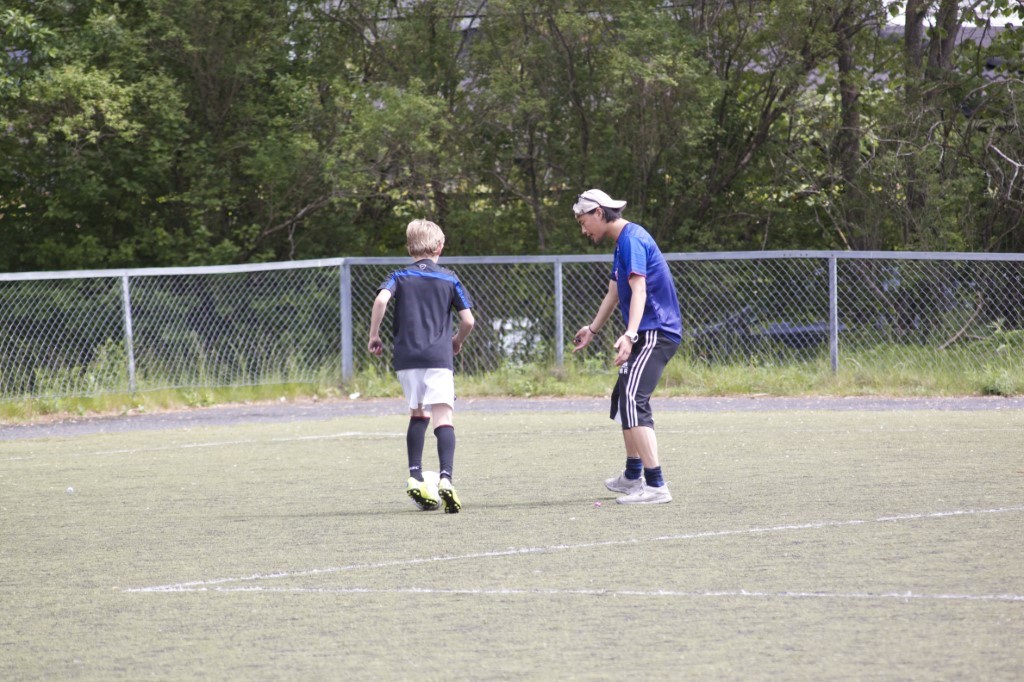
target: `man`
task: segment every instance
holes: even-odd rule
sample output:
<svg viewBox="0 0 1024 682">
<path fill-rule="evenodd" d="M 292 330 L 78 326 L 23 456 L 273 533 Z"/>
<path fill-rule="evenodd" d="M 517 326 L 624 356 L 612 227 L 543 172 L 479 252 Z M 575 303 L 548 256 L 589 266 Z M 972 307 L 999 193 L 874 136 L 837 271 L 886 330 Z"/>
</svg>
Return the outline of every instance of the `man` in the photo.
<svg viewBox="0 0 1024 682">
<path fill-rule="evenodd" d="M 682 337 L 681 313 L 673 280 L 663 255 L 650 234 L 641 225 L 625 220 L 621 215 L 627 201 L 613 199 L 601 189 L 590 189 L 578 196 L 572 210 L 582 232 L 596 244 L 610 238 L 615 244 L 615 254 L 608 290 L 593 320 L 576 332 L 574 352 L 586 347 L 600 331 L 618 305 L 627 330 L 615 341 L 615 363 L 619 368 L 618 380 L 613 390 L 611 416 L 622 424 L 627 466 L 621 474 L 605 481 L 608 490 L 624 494 L 616 501 L 622 504 L 653 504 L 669 502 L 673 499 L 664 479 L 649 401 L 666 365 L 678 348 Z"/>
</svg>

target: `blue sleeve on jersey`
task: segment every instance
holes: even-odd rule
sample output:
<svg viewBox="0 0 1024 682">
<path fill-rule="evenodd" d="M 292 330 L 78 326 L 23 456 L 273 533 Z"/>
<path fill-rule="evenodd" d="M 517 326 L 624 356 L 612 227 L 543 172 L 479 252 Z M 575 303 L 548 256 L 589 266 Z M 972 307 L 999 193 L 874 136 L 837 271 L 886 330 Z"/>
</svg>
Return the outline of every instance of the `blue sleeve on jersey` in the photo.
<svg viewBox="0 0 1024 682">
<path fill-rule="evenodd" d="M 471 297 L 456 276 L 454 279 L 454 284 L 456 295 L 456 310 L 470 309 L 473 307 Z"/>
<path fill-rule="evenodd" d="M 626 238 L 623 247 L 623 260 L 628 269 L 627 277 L 634 274 L 646 277 L 648 272 L 648 263 L 647 252 L 642 242 L 638 239 L 631 235 Z"/>
<path fill-rule="evenodd" d="M 397 288 L 397 283 L 398 279 L 397 276 L 398 272 L 392 272 L 389 276 L 378 288 L 378 292 L 382 290 L 387 290 L 394 294 Z"/>
<path fill-rule="evenodd" d="M 629 240 L 630 250 L 629 256 L 630 270 L 630 274 L 638 274 L 644 278 L 647 276 L 647 252 L 640 240 L 634 239 Z"/>
</svg>

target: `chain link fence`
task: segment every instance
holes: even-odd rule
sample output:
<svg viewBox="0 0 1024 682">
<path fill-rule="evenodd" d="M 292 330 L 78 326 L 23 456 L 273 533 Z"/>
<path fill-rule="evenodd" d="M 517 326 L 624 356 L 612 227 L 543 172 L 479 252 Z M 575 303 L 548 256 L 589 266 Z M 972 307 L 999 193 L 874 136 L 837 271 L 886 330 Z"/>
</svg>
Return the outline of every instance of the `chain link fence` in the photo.
<svg viewBox="0 0 1024 682">
<path fill-rule="evenodd" d="M 337 384 L 370 367 L 388 369 L 388 358 L 376 359 L 364 351 L 371 307 L 379 285 L 407 258 L 348 258 L 261 265 L 0 275 L 0 400 L 68 397 L 155 390 L 294 383 Z M 828 362 L 836 373 L 861 367 L 972 372 L 1021 371 L 1024 360 L 1024 255 L 821 252 L 666 254 L 679 291 L 686 333 L 679 355 L 694 363 L 784 366 L 791 363 Z M 442 264 L 456 272 L 474 299 L 477 327 L 457 359 L 457 372 L 484 373 L 509 364 L 541 363 L 560 367 L 567 359 L 575 330 L 590 321 L 608 286 L 611 256 L 444 258 Z M 601 337 L 608 340 L 623 330 L 617 313 Z M 594 343 L 581 357 L 604 357 L 608 348 Z M 381 331 L 386 345 L 390 342 L 391 306 Z"/>
</svg>

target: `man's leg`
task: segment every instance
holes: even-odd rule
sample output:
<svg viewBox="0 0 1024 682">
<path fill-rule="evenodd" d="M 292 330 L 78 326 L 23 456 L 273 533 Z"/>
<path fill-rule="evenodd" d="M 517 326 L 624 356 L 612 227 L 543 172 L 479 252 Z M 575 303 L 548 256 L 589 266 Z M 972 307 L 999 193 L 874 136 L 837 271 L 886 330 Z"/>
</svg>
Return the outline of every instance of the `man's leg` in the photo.
<svg viewBox="0 0 1024 682">
<path fill-rule="evenodd" d="M 623 429 L 623 436 L 626 455 L 625 468 L 620 474 L 604 481 L 606 487 L 609 491 L 628 495 L 643 489 L 643 463 L 632 441 L 629 429 Z M 625 389 L 627 375 L 620 374 L 612 394 L 612 418 L 622 423 L 622 414 L 620 397 Z"/>
<path fill-rule="evenodd" d="M 646 426 L 639 426 L 623 431 L 628 450 L 638 454 L 641 461 L 646 485 L 654 487 L 664 486 L 664 482 L 658 454 L 658 447 L 656 434 L 653 428 Z"/>
<path fill-rule="evenodd" d="M 623 434 L 627 456 L 640 458 L 643 468 L 648 469 L 660 466 L 657 439 L 654 429 L 646 426 L 639 426 L 629 429 L 623 430 Z"/>
<path fill-rule="evenodd" d="M 620 411 L 622 416 L 623 436 L 627 454 L 639 458 L 643 472 L 644 484 L 641 490 L 630 493 L 617 501 L 624 504 L 655 503 L 671 501 L 671 496 L 665 483 L 661 468 L 652 412 L 650 406 L 650 398 L 659 382 L 665 366 L 676 350 L 675 345 L 658 336 L 658 332 L 643 332 L 643 342 L 629 359 L 627 372 L 621 376 Z"/>
</svg>

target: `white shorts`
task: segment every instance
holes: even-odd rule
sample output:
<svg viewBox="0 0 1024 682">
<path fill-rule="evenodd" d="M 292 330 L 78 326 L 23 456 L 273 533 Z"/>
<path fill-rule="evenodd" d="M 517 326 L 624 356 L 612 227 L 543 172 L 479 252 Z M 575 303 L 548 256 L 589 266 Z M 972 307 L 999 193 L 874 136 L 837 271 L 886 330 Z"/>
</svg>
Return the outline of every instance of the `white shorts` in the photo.
<svg viewBox="0 0 1024 682">
<path fill-rule="evenodd" d="M 453 370 L 441 368 L 424 368 L 399 370 L 397 374 L 405 396 L 411 409 L 425 409 L 436 404 L 446 404 L 454 408 L 455 395 Z"/>
</svg>

